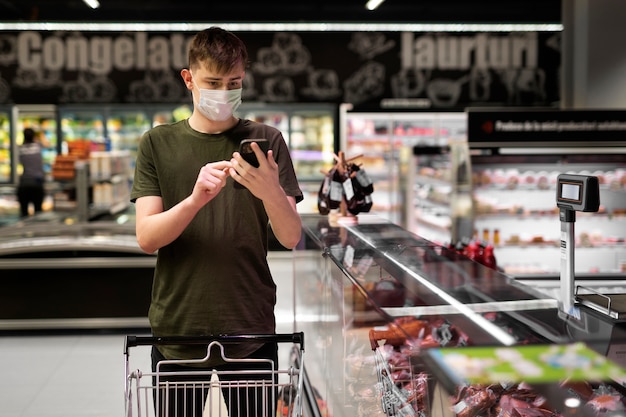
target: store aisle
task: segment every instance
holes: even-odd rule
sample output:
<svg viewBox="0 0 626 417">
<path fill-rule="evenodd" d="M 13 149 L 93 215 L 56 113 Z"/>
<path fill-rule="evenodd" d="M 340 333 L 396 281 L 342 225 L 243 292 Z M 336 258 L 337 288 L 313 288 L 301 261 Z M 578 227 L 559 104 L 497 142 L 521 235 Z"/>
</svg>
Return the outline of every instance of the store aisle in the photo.
<svg viewBox="0 0 626 417">
<path fill-rule="evenodd" d="M 0 417 L 112 417 L 124 415 L 124 357 L 123 352 L 124 332 L 70 332 L 65 334 L 8 335 L 0 333 Z M 278 286 L 278 299 L 277 308 L 278 332 L 284 333 L 293 332 L 293 269 L 291 252 L 271 252 L 270 265 Z M 150 370 L 149 347 L 136 347 L 131 350 L 131 367 Z M 281 350 L 281 367 L 284 367 L 288 353 Z"/>
</svg>

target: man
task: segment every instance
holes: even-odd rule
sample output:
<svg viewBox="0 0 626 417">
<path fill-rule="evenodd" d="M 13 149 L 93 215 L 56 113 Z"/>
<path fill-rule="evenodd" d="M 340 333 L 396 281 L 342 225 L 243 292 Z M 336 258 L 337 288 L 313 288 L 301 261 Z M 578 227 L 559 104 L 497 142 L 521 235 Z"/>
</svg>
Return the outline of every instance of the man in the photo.
<svg viewBox="0 0 626 417">
<path fill-rule="evenodd" d="M 131 201 L 135 202 L 137 240 L 143 251 L 150 253 L 158 250 L 149 317 L 154 336 L 176 336 L 256 334 L 275 333 L 274 307 L 276 299 L 276 289 L 267 261 L 269 222 L 278 241 L 287 248 L 293 248 L 301 238 L 301 221 L 295 205 L 302 198 L 286 143 L 277 129 L 248 120 L 239 119 L 233 115 L 241 101 L 241 90 L 248 58 L 245 44 L 233 34 L 220 28 L 212 27 L 196 34 L 189 46 L 189 67 L 180 71 L 183 81 L 192 94 L 194 109 L 190 118 L 173 124 L 158 126 L 145 133 L 139 144 Z M 277 345 L 252 344 L 226 346 L 226 356 L 236 358 L 268 358 L 277 361 Z M 153 349 L 153 365 L 164 359 L 185 359 L 205 357 L 207 348 L 184 346 L 158 346 Z M 237 151 L 242 139 L 261 138 L 269 140 L 269 150 L 266 157 L 255 142 L 251 146 L 259 161 L 258 169 L 247 163 Z M 239 366 L 225 363 L 212 355 L 202 368 L 221 370 Z M 261 415 L 258 410 L 243 410 L 235 403 L 229 407 L 230 415 Z M 244 187 L 235 187 L 235 181 Z"/>
</svg>

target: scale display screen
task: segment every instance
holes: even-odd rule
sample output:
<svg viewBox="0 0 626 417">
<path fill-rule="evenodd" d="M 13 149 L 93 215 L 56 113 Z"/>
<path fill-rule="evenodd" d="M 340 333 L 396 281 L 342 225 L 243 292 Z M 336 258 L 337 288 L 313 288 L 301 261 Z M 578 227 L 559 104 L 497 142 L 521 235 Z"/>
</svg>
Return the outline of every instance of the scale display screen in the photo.
<svg viewBox="0 0 626 417">
<path fill-rule="evenodd" d="M 573 183 L 562 183 L 561 188 L 561 197 L 562 199 L 574 201 L 579 203 L 581 202 L 580 195 L 581 185 Z"/>
<path fill-rule="evenodd" d="M 600 202 L 599 191 L 599 182 L 597 177 L 571 174 L 560 174 L 557 179 L 557 207 L 578 211 L 589 212 L 594 212 L 598 211 Z"/>
</svg>

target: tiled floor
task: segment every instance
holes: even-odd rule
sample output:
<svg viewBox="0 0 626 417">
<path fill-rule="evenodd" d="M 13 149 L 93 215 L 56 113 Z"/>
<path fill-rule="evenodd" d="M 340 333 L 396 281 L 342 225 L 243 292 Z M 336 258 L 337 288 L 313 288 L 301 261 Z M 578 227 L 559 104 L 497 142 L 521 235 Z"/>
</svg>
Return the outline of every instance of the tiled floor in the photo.
<svg viewBox="0 0 626 417">
<path fill-rule="evenodd" d="M 103 333 L 75 332 L 59 334 L 0 335 L 0 417 L 107 417 L 124 416 L 124 331 Z M 279 289 L 277 309 L 278 332 L 288 333 L 293 331 L 292 294 L 293 267 L 290 252 L 271 252 L 270 265 Z M 149 347 L 136 347 L 131 350 L 131 368 L 150 370 Z"/>
</svg>

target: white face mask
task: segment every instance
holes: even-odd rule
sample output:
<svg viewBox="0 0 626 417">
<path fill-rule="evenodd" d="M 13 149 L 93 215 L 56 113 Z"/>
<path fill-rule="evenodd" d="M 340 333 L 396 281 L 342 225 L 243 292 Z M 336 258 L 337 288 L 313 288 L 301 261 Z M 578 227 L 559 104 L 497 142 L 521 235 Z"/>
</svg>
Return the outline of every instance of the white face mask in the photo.
<svg viewBox="0 0 626 417">
<path fill-rule="evenodd" d="M 218 121 L 224 121 L 231 117 L 238 108 L 242 101 L 242 89 L 224 90 L 217 90 L 205 89 L 199 88 L 200 96 L 197 105 L 198 110 L 206 117 L 211 120 Z"/>
</svg>

